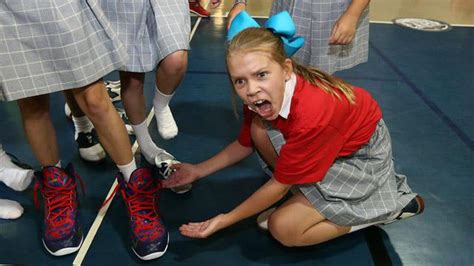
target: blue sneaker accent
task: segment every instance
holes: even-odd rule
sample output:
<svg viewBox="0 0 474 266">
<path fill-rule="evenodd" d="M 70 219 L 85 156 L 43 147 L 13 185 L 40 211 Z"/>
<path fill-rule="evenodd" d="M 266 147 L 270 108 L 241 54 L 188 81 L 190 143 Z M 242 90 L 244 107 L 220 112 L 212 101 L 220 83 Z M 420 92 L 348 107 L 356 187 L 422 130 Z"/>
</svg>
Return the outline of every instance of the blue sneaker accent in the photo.
<svg viewBox="0 0 474 266">
<path fill-rule="evenodd" d="M 75 172 L 70 163 L 65 170 L 57 167 L 46 167 L 41 171 L 35 173 L 37 180 L 35 187 L 35 203 L 37 206 L 37 192 L 40 191 L 42 195 L 44 204 L 44 214 L 42 236 L 42 241 L 47 251 L 54 256 L 63 256 L 77 251 L 81 246 L 83 239 L 83 235 L 78 221 L 79 213 L 77 209 L 76 178 L 81 179 Z"/>
<path fill-rule="evenodd" d="M 155 176 L 150 168 L 139 168 L 133 172 L 128 183 L 124 179 L 121 173 L 117 174 L 117 179 L 121 193 L 128 211 L 130 221 L 132 249 L 137 256 L 143 260 L 149 260 L 159 258 L 166 252 L 169 240 L 169 234 L 162 221 L 159 211 L 159 192 L 161 189 L 161 181 Z"/>
</svg>

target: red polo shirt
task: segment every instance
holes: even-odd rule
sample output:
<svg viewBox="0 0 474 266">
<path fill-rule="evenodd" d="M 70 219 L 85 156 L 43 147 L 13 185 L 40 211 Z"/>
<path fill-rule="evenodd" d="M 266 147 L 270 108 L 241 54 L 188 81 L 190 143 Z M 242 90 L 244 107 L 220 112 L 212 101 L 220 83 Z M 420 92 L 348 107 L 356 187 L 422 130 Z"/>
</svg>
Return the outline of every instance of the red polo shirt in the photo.
<svg viewBox="0 0 474 266">
<path fill-rule="evenodd" d="M 298 76 L 293 96 L 291 100 L 290 112 L 287 120 L 280 116 L 271 122 L 275 128 L 281 131 L 286 141 L 281 150 L 274 171 L 274 176 L 280 183 L 292 184 L 314 183 L 322 180 L 330 167 L 337 158 L 353 154 L 369 141 L 382 115 L 381 111 L 377 103 L 368 92 L 360 88 L 354 87 L 354 92 L 356 99 L 356 104 L 350 104 L 341 92 L 341 100 L 327 93 Z M 250 126 L 252 118 L 255 113 L 251 111 L 244 104 L 244 122 L 238 138 L 240 144 L 249 147 L 253 146 L 250 134 Z"/>
</svg>

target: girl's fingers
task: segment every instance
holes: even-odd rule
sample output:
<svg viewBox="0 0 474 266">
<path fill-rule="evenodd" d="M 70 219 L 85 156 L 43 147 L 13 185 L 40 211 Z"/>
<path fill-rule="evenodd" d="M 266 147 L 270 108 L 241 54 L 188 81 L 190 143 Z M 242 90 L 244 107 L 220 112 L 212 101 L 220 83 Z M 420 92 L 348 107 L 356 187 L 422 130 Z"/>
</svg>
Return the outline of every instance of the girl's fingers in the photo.
<svg viewBox="0 0 474 266">
<path fill-rule="evenodd" d="M 194 238 L 202 238 L 204 237 L 203 232 L 206 228 L 205 222 L 200 222 L 202 223 L 190 223 L 182 225 L 179 229 L 180 233 L 183 235 Z"/>
</svg>

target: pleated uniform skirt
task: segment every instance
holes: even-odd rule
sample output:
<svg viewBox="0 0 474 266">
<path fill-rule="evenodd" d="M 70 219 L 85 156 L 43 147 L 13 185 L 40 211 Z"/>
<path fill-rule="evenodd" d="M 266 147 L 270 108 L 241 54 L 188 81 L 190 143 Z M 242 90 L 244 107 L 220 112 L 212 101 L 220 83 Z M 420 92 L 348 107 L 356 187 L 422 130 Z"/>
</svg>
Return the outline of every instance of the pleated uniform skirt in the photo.
<svg viewBox="0 0 474 266">
<path fill-rule="evenodd" d="M 125 64 L 127 53 L 98 4 L 97 0 L 7 0 L 0 2 L 0 100 L 10 101 L 50 93 L 67 89 L 82 87 L 92 83 Z"/>
<path fill-rule="evenodd" d="M 297 36 L 301 36 L 305 38 L 305 44 L 293 57 L 298 63 L 318 68 L 330 74 L 340 70 L 347 69 L 364 62 L 368 61 L 369 20 L 369 9 L 364 10 L 359 20 L 355 37 L 351 44 L 345 45 L 329 45 L 329 40 L 334 24 L 345 11 L 352 1 L 350 0 L 274 0 L 271 9 L 271 15 L 284 10 L 288 11 L 292 17 L 297 27 Z"/>
<path fill-rule="evenodd" d="M 164 58 L 175 51 L 182 50 L 189 50 L 190 30 L 190 21 L 189 6 L 187 0 L 100 0 L 101 4 L 106 16 L 111 23 L 114 30 L 118 35 L 120 40 L 126 48 L 129 58 L 124 66 L 119 70 L 142 73 L 152 71 L 159 63 Z"/>
<path fill-rule="evenodd" d="M 406 176 L 396 173 L 394 167 L 391 143 L 389 132 L 383 120 L 380 120 L 369 142 L 352 155 L 336 159 L 326 174 L 323 180 L 319 182 L 299 185 L 295 185 L 315 208 L 320 213 L 330 221 L 336 224 L 346 226 L 352 226 L 388 220 L 395 215 L 416 196 L 408 186 Z M 285 141 L 281 132 L 270 127 L 267 131 L 275 150 L 279 153 Z M 259 161 L 264 171 L 271 176 L 271 171 L 259 156 Z"/>
</svg>

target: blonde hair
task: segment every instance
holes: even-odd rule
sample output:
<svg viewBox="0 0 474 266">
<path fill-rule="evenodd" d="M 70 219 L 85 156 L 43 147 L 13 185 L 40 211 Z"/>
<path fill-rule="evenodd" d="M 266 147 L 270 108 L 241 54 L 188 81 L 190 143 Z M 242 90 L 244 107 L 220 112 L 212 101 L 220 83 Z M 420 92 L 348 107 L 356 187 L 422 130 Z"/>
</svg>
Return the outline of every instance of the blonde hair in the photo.
<svg viewBox="0 0 474 266">
<path fill-rule="evenodd" d="M 283 67 L 286 58 L 287 58 L 282 41 L 279 36 L 264 28 L 249 28 L 244 30 L 237 35 L 227 44 L 226 53 L 226 63 L 234 52 L 264 52 L 270 54 L 272 59 Z M 344 95 L 351 104 L 355 104 L 355 96 L 351 85 L 318 69 L 301 65 L 293 61 L 293 69 L 294 73 L 301 76 L 306 80 L 326 92 L 341 99 L 338 90 Z M 234 107 L 235 105 L 235 101 L 233 101 Z"/>
</svg>

